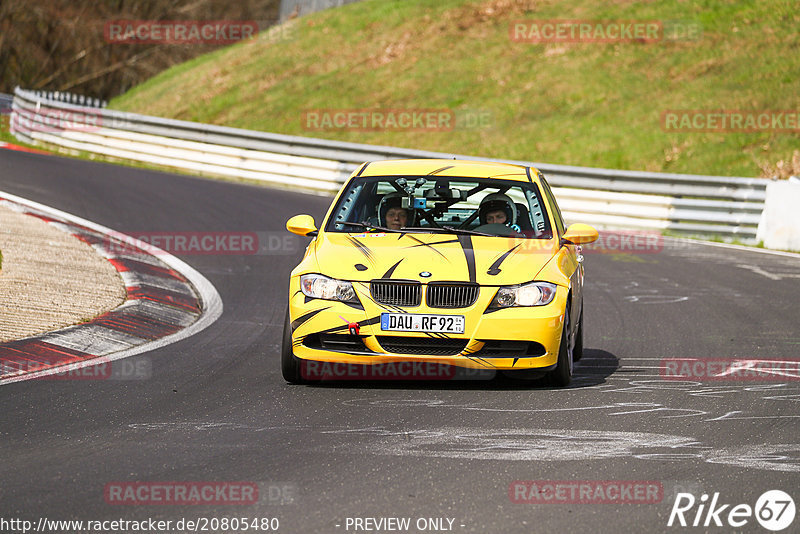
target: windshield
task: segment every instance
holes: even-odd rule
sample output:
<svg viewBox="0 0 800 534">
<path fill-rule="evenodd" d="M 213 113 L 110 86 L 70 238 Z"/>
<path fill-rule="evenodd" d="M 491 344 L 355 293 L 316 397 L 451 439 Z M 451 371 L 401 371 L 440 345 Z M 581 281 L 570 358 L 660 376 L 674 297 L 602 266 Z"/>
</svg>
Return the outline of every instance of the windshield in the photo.
<svg viewBox="0 0 800 534">
<path fill-rule="evenodd" d="M 387 231 L 472 233 L 479 235 L 541 239 L 550 239 L 552 234 L 546 209 L 538 188 L 535 183 L 495 179 L 427 176 L 390 176 L 386 177 L 358 177 L 353 179 L 339 199 L 326 225 L 326 232 L 362 232 L 369 230 Z"/>
</svg>

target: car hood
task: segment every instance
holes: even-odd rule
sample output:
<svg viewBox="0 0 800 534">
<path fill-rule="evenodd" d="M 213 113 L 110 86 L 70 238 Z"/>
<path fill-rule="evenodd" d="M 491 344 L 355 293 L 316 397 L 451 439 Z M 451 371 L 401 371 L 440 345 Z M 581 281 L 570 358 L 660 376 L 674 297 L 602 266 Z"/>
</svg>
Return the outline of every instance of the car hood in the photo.
<svg viewBox="0 0 800 534">
<path fill-rule="evenodd" d="M 323 233 L 317 238 L 315 252 L 320 273 L 338 279 L 354 281 L 366 281 L 382 278 L 407 279 L 424 281 L 470 281 L 485 285 L 507 285 L 531 281 L 558 250 L 555 240 L 535 239 L 522 239 L 449 234 L 388 233 Z M 427 277 L 420 273 L 431 273 Z"/>
</svg>

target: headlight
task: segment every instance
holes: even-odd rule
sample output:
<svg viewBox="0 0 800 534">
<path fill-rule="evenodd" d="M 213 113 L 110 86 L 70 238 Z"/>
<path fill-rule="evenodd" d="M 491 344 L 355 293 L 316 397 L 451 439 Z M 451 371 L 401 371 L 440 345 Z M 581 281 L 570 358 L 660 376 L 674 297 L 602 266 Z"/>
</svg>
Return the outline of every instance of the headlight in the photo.
<svg viewBox="0 0 800 534">
<path fill-rule="evenodd" d="M 337 280 L 318 274 L 306 274 L 300 276 L 300 285 L 302 293 L 308 297 L 330 300 L 337 300 L 347 302 L 358 302 L 356 296 L 353 286 L 350 282 Z"/>
<path fill-rule="evenodd" d="M 547 282 L 530 282 L 532 283 L 514 286 L 500 287 L 490 305 L 490 307 L 499 308 L 503 308 L 515 306 L 540 306 L 549 304 L 554 299 L 556 292 L 557 285 Z"/>
</svg>

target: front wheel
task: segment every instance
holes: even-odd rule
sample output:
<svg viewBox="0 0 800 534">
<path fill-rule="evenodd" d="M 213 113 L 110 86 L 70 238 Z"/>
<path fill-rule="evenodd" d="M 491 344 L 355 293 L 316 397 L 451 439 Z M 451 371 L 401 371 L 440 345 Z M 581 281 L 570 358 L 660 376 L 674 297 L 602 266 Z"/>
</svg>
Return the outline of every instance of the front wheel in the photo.
<svg viewBox="0 0 800 534">
<path fill-rule="evenodd" d="M 576 362 L 582 358 L 583 354 L 583 310 L 582 308 L 579 320 L 577 329 L 576 337 L 573 350 L 573 361 Z"/>
<path fill-rule="evenodd" d="M 570 384 L 573 374 L 573 349 L 570 345 L 569 338 L 569 332 L 571 328 L 570 315 L 569 307 L 566 307 L 564 325 L 562 332 L 558 357 L 556 368 L 548 374 L 548 382 L 552 385 L 558 387 L 565 387 Z"/>
<path fill-rule="evenodd" d="M 293 353 L 293 349 L 291 333 L 291 327 L 288 309 L 287 310 L 283 332 L 282 348 L 281 355 L 281 365 L 283 378 L 289 383 L 300 384 L 304 382 L 301 373 L 301 362 Z"/>
</svg>

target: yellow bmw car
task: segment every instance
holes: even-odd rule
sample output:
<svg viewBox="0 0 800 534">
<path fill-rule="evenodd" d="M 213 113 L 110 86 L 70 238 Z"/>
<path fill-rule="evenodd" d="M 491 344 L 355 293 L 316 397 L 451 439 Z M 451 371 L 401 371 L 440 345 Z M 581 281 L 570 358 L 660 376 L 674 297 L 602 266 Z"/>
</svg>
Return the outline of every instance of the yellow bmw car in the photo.
<svg viewBox="0 0 800 534">
<path fill-rule="evenodd" d="M 282 374 L 289 383 L 313 382 L 320 364 L 357 364 L 362 367 L 403 363 L 424 366 L 489 370 L 528 380 L 546 377 L 552 385 L 567 386 L 583 349 L 583 268 L 579 245 L 597 240 L 598 231 L 581 223 L 566 228 L 552 191 L 543 175 L 534 168 L 490 162 L 421 159 L 368 162 L 359 167 L 339 191 L 318 229 L 310 215 L 298 215 L 288 220 L 287 229 L 295 234 L 313 237 L 300 264 L 292 271 L 289 284 L 289 301 L 282 346 Z"/>
</svg>

